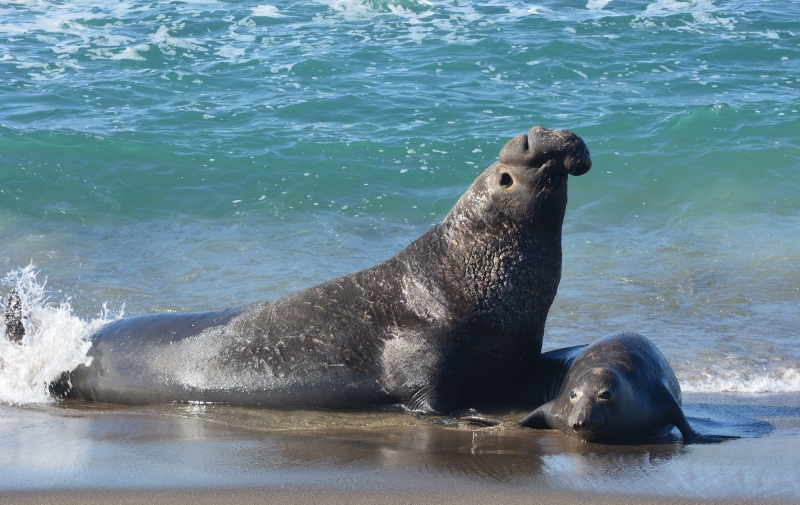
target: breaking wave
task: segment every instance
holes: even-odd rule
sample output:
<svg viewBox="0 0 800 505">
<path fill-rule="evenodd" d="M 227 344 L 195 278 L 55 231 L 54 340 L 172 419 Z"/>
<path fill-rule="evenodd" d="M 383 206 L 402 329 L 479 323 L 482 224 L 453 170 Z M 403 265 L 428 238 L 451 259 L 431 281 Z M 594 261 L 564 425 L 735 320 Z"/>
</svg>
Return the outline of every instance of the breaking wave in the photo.
<svg viewBox="0 0 800 505">
<path fill-rule="evenodd" d="M 98 317 L 90 320 L 84 320 L 73 314 L 69 299 L 59 302 L 52 301 L 46 289 L 46 280 L 38 282 L 36 268 L 32 265 L 9 272 L 1 282 L 5 293 L 14 291 L 20 298 L 25 334 L 19 343 L 0 337 L 0 402 L 19 405 L 49 403 L 54 401 L 47 387 L 64 372 L 72 370 L 80 364 L 90 365 L 92 358 L 86 356 L 91 346 L 90 338 L 93 331 L 105 324 L 122 316 L 122 309 L 116 314 L 112 315 L 104 304 Z M 7 296 L 3 296 L 2 310 L 8 302 Z"/>
</svg>

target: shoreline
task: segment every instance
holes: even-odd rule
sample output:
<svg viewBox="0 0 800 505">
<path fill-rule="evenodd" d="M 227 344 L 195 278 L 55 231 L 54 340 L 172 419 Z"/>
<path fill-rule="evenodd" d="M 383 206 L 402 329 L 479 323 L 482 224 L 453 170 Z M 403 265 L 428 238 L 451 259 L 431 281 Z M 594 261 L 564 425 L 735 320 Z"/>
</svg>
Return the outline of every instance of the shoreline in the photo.
<svg viewBox="0 0 800 505">
<path fill-rule="evenodd" d="M 681 444 L 679 434 L 647 445 L 606 445 L 581 443 L 552 430 L 441 427 L 398 414 L 359 414 L 233 408 L 195 412 L 167 406 L 131 409 L 107 405 L 87 405 L 23 408 L 0 405 L 0 501 L 7 503 L 168 503 L 324 503 L 495 503 L 616 504 L 797 503 L 800 499 L 800 483 L 787 468 L 800 468 L 800 393 L 758 395 L 687 393 L 683 401 L 688 418 L 703 431 L 742 436 L 720 444 Z M 304 423 L 306 430 L 272 429 L 285 416 L 284 423 Z"/>
<path fill-rule="evenodd" d="M 597 505 L 743 505 L 747 504 L 782 505 L 797 502 L 792 500 L 714 499 L 700 499 L 594 493 L 555 492 L 544 490 L 521 493 L 505 490 L 396 491 L 323 489 L 317 488 L 267 488 L 205 488 L 162 490 L 79 490 L 0 493 L 3 502 L 21 505 L 88 505 L 114 503 L 124 504 L 157 503 L 168 505 L 238 504 L 245 505 L 265 503 L 298 504 L 321 503 L 336 505 L 371 505 L 377 503 L 384 505 L 407 504 L 424 505 L 478 503 L 485 505 L 527 505 L 534 504 L 563 505 L 584 505 L 588 502 Z"/>
</svg>

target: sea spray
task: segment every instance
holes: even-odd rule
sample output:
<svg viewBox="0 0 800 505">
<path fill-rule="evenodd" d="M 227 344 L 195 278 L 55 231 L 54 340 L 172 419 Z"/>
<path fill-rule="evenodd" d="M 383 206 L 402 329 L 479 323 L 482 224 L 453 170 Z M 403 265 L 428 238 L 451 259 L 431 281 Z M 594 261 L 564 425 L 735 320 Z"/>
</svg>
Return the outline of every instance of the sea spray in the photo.
<svg viewBox="0 0 800 505">
<path fill-rule="evenodd" d="M 81 364 L 90 365 L 92 358 L 86 356 L 91 346 L 90 337 L 93 331 L 105 324 L 122 316 L 122 309 L 115 315 L 110 314 L 105 304 L 97 318 L 86 321 L 72 314 L 70 301 L 55 302 L 51 301 L 45 288 L 46 280 L 41 282 L 37 280 L 38 273 L 32 265 L 9 272 L 2 281 L 4 291 L 15 291 L 21 302 L 25 334 L 19 344 L 0 337 L 0 402 L 14 404 L 32 404 L 54 402 L 47 386 L 63 374 Z"/>
<path fill-rule="evenodd" d="M 795 367 L 788 364 L 779 363 L 777 366 L 753 365 L 747 368 L 740 366 L 735 366 L 724 363 L 720 363 L 701 367 L 695 366 L 696 370 L 684 374 L 678 373 L 682 390 L 686 392 L 701 392 L 705 393 L 724 392 L 756 394 L 761 393 L 786 393 L 800 391 L 800 374 Z"/>
</svg>

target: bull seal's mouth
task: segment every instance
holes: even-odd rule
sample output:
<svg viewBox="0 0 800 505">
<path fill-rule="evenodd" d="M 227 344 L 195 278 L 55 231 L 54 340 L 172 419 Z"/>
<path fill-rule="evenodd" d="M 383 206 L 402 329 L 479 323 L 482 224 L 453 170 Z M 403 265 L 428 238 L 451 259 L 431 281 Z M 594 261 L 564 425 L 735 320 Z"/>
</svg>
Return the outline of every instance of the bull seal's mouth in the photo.
<svg viewBox="0 0 800 505">
<path fill-rule="evenodd" d="M 534 194 L 538 197 L 542 197 L 546 198 L 552 195 L 560 193 L 566 188 L 567 174 L 551 171 L 541 175 Z"/>
</svg>

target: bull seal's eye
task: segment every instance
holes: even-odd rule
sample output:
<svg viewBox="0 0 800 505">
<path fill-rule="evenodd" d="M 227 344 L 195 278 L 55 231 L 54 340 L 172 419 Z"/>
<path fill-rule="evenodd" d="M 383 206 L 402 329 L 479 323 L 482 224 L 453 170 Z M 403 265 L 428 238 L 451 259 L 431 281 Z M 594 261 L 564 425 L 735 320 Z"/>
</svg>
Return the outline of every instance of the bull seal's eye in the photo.
<svg viewBox="0 0 800 505">
<path fill-rule="evenodd" d="M 613 395 L 612 395 L 611 391 L 607 390 L 601 392 L 598 396 L 599 399 L 605 400 L 609 400 L 611 399 Z"/>
<path fill-rule="evenodd" d="M 513 179 L 510 175 L 510 174 L 504 172 L 500 176 L 499 184 L 504 188 L 508 188 L 512 186 L 513 184 Z"/>
<path fill-rule="evenodd" d="M 576 399 L 578 395 L 577 396 L 577 392 L 573 390 L 573 391 L 570 392 L 570 398 L 572 399 Z"/>
</svg>

